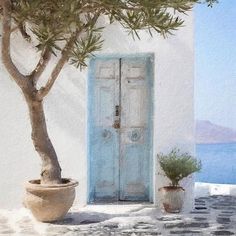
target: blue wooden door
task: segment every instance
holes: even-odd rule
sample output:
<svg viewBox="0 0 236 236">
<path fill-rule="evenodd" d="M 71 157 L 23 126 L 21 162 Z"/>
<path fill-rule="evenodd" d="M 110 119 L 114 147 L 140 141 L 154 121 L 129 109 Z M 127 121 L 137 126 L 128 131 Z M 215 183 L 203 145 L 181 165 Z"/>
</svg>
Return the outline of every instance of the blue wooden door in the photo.
<svg viewBox="0 0 236 236">
<path fill-rule="evenodd" d="M 103 58 L 101 57 L 92 59 L 90 63 L 89 84 L 88 90 L 89 94 L 89 112 L 88 116 L 89 132 L 88 148 L 89 154 L 89 201 L 116 201 L 120 200 L 141 201 L 152 201 L 152 165 L 151 161 L 152 157 L 152 85 L 153 81 L 152 70 L 152 58 L 148 56 L 137 57 Z"/>
</svg>

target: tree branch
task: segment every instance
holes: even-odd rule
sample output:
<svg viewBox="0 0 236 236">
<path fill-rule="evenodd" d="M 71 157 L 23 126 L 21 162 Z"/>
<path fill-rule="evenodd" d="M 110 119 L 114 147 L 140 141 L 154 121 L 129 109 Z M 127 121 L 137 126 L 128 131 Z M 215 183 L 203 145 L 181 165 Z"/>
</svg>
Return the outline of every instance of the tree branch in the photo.
<svg viewBox="0 0 236 236">
<path fill-rule="evenodd" d="M 33 70 L 29 76 L 33 81 L 33 85 L 36 86 L 38 80 L 41 75 L 44 71 L 51 57 L 51 53 L 49 49 L 47 48 L 45 48 L 41 53 L 41 55 L 38 63 L 34 70 Z"/>
<path fill-rule="evenodd" d="M 11 10 L 12 12 L 11 5 L 11 1 L 9 0 L 2 0 L 0 3 L 1 3 L 3 10 L 3 16 L 2 25 L 3 29 L 2 40 L 2 60 L 7 70 L 14 80 L 22 90 L 27 88 L 27 77 L 22 74 L 19 71 L 12 61 L 10 54 L 10 46 L 11 26 Z"/>
<path fill-rule="evenodd" d="M 81 32 L 82 31 L 77 31 L 72 35 L 67 43 L 64 48 L 61 54 L 61 57 L 55 66 L 52 72 L 50 77 L 47 82 L 46 85 L 39 90 L 38 93 L 39 98 L 42 99 L 48 94 L 52 87 L 58 77 L 58 76 L 64 65 L 68 60 L 70 51 L 74 44 L 76 39 Z"/>
</svg>

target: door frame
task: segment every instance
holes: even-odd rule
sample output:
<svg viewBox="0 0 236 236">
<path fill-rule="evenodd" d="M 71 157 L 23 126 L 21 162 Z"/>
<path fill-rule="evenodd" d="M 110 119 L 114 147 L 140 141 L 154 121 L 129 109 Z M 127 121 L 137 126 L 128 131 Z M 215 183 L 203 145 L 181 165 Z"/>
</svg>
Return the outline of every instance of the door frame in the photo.
<svg viewBox="0 0 236 236">
<path fill-rule="evenodd" d="M 154 162 L 153 145 L 154 131 L 153 126 L 154 128 L 154 85 L 155 81 L 154 78 L 155 57 L 154 53 L 139 53 L 127 54 L 113 53 L 105 54 L 101 53 L 96 55 L 89 60 L 88 68 L 87 85 L 87 143 L 87 203 L 93 203 L 93 199 L 92 195 L 93 189 L 91 185 L 91 173 L 92 175 L 91 168 L 92 164 L 91 163 L 91 153 L 89 145 L 90 141 L 91 117 L 90 119 L 92 111 L 91 107 L 92 99 L 90 95 L 91 90 L 93 85 L 92 81 L 93 73 L 93 69 L 92 64 L 95 58 L 106 60 L 113 59 L 120 59 L 124 58 L 128 59 L 137 58 L 149 58 L 152 63 L 148 67 L 148 77 L 149 77 L 148 81 L 150 88 L 151 93 L 150 96 L 151 101 L 148 108 L 150 116 L 150 126 L 151 138 L 150 143 L 149 168 L 149 202 L 153 203 L 154 197 L 154 169 L 154 165 L 153 167 Z"/>
</svg>

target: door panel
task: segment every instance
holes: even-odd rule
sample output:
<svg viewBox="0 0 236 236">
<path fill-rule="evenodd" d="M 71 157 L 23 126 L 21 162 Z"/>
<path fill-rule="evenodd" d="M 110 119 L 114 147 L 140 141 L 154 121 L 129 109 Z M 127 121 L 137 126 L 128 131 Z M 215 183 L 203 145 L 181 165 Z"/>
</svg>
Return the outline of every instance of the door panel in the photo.
<svg viewBox="0 0 236 236">
<path fill-rule="evenodd" d="M 150 114 L 148 110 L 148 105 L 151 104 L 151 91 L 148 82 L 148 64 L 150 61 L 146 58 L 134 58 L 130 59 L 123 59 L 121 63 L 121 105 L 122 109 L 121 116 L 121 126 L 120 133 L 121 131 L 120 150 L 120 200 L 138 200 L 149 201 L 149 180 L 150 172 L 149 174 L 150 146 L 149 132 Z"/>
<path fill-rule="evenodd" d="M 90 163 L 91 167 L 90 174 L 90 201 L 109 200 L 118 200 L 119 180 L 119 136 L 116 130 L 112 127 L 115 119 L 115 107 L 119 102 L 119 60 L 117 60 L 95 60 L 91 62 L 94 69 L 91 75 L 89 89 L 91 93 L 91 102 L 89 112 L 89 123 L 90 127 L 89 132 L 90 132 L 89 137 Z"/>
<path fill-rule="evenodd" d="M 150 167 L 150 161 L 152 153 L 152 90 L 151 60 L 150 57 L 143 57 L 133 58 L 128 59 L 124 58 L 106 58 L 108 59 L 100 58 L 92 59 L 90 63 L 90 75 L 88 91 L 89 93 L 89 140 L 90 176 L 89 201 L 131 200 L 146 201 L 150 200 L 150 193 L 152 173 Z"/>
</svg>

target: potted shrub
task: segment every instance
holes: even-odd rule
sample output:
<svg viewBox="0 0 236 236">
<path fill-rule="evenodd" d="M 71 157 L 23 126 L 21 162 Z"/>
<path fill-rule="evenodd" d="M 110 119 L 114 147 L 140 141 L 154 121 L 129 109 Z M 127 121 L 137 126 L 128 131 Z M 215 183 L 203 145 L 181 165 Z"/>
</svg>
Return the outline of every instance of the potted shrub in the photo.
<svg viewBox="0 0 236 236">
<path fill-rule="evenodd" d="M 173 213 L 177 213 L 181 211 L 183 205 L 184 195 L 185 190 L 180 186 L 179 182 L 184 178 L 192 174 L 192 173 L 200 171 L 201 167 L 201 162 L 199 161 L 188 153 L 181 153 L 180 150 L 175 148 L 167 155 L 163 154 L 159 154 L 157 155 L 160 166 L 163 171 L 165 176 L 170 180 L 170 184 L 159 189 L 162 198 L 161 201 L 162 206 L 166 212 Z"/>
</svg>

